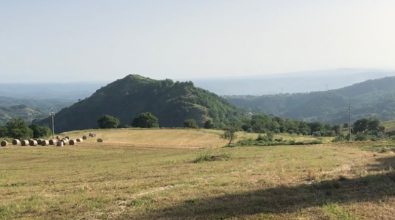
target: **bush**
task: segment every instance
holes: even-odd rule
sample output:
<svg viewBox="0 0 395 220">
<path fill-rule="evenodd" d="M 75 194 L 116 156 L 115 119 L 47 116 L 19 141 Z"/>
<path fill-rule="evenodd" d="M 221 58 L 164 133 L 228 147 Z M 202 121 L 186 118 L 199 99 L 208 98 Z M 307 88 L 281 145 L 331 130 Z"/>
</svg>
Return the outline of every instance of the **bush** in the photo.
<svg viewBox="0 0 395 220">
<path fill-rule="evenodd" d="M 183 124 L 185 128 L 198 128 L 198 126 L 196 120 L 192 119 L 189 119 L 185 120 Z"/>
<path fill-rule="evenodd" d="M 159 127 L 159 123 L 158 118 L 151 113 L 150 112 L 147 112 L 139 114 L 137 117 L 136 116 L 133 120 L 132 125 L 134 127 L 146 128 L 150 128 Z"/>
<path fill-rule="evenodd" d="M 17 139 L 28 139 L 32 137 L 33 136 L 33 132 L 22 119 L 11 119 L 11 120 L 7 122 L 5 126 L 6 133 L 5 137 L 6 136 Z"/>
<path fill-rule="evenodd" d="M 362 133 L 358 133 L 355 137 L 354 140 L 357 141 L 366 141 L 370 138 L 368 136 Z"/>
<path fill-rule="evenodd" d="M 214 125 L 212 120 L 207 120 L 204 125 L 205 130 L 206 129 L 210 129 L 214 128 Z"/>
<path fill-rule="evenodd" d="M 33 124 L 28 127 L 33 131 L 33 138 L 37 138 L 46 137 L 50 136 L 52 133 L 50 129 L 51 128 L 49 128 L 45 126 L 41 126 Z"/>
<path fill-rule="evenodd" d="M 113 116 L 107 115 L 103 115 L 103 116 L 99 118 L 97 122 L 99 127 L 100 128 L 104 129 L 109 128 L 117 128 L 119 125 L 119 119 Z"/>
</svg>

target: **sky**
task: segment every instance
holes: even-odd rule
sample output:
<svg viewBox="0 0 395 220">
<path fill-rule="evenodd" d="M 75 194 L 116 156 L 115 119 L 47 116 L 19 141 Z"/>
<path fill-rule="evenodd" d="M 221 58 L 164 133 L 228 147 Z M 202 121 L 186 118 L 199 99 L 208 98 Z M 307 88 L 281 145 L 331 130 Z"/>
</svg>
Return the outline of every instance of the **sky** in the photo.
<svg viewBox="0 0 395 220">
<path fill-rule="evenodd" d="M 56 82 L 105 81 L 117 79 L 129 74 L 138 74 L 155 78 L 191 78 L 230 77 L 252 75 L 266 75 L 289 72 L 343 68 L 354 68 L 395 69 L 395 1 L 391 0 L 219 0 L 106 0 L 0 0 L 0 82 Z"/>
</svg>

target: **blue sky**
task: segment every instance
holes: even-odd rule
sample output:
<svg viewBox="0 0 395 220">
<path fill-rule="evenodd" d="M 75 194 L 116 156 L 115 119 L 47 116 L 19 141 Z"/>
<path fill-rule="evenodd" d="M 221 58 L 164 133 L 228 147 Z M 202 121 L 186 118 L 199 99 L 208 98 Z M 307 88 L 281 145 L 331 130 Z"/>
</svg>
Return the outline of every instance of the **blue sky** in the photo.
<svg viewBox="0 0 395 220">
<path fill-rule="evenodd" d="M 6 1 L 0 0 L 0 75 L 3 82 L 64 81 L 106 81 L 122 77 L 127 74 L 135 73 L 156 78 L 198 78 L 252 75 L 261 75 L 319 69 L 358 68 L 395 69 L 395 1 L 391 0 L 241 0 L 194 0 L 155 0 L 128 1 L 110 0 L 106 1 L 94 0 L 39 0 L 31 1 L 13 0 Z"/>
</svg>

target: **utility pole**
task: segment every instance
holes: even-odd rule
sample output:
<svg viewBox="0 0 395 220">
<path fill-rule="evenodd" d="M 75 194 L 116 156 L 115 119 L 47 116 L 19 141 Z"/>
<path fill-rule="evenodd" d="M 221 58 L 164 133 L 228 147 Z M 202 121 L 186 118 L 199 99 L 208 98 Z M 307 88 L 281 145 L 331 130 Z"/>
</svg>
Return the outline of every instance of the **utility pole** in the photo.
<svg viewBox="0 0 395 220">
<path fill-rule="evenodd" d="M 350 143 L 352 139 L 351 136 L 352 129 L 351 128 L 351 101 L 349 101 L 349 110 L 348 108 L 349 112 L 349 120 L 348 124 L 349 134 L 349 141 Z"/>
<path fill-rule="evenodd" d="M 54 140 L 54 119 L 55 113 L 52 111 L 49 113 L 51 117 L 52 127 L 52 137 Z"/>
</svg>

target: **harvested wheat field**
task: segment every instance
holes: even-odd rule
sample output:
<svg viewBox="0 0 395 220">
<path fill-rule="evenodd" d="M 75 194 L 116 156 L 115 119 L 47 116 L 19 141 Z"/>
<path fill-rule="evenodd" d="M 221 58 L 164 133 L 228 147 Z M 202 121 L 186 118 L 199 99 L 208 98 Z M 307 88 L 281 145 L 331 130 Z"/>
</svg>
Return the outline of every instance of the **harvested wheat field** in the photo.
<svg viewBox="0 0 395 220">
<path fill-rule="evenodd" d="M 159 219 L 216 219 L 220 218 L 263 219 L 392 219 L 395 212 L 395 156 L 392 142 L 364 142 L 349 144 L 326 144 L 307 146 L 245 147 L 223 147 L 227 141 L 220 138 L 221 131 L 209 131 L 188 129 L 144 130 L 123 129 L 68 132 L 69 138 L 77 138 L 94 131 L 104 143 L 96 143 L 96 136 L 73 146 L 66 145 L 62 148 L 52 147 L 19 147 L 7 146 L 0 150 L 0 219 Z"/>
</svg>

